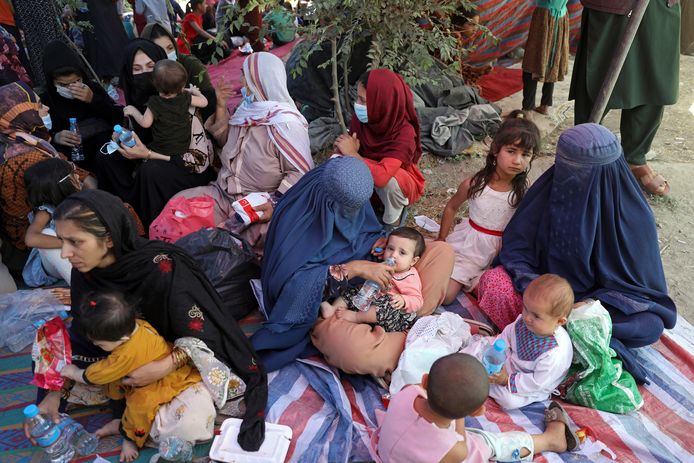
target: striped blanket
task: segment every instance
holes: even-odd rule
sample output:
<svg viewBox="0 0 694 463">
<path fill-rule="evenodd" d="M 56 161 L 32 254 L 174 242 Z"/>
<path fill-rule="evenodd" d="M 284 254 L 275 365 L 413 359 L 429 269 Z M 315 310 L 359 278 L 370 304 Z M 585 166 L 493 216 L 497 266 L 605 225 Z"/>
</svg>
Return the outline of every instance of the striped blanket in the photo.
<svg viewBox="0 0 694 463">
<path fill-rule="evenodd" d="M 367 461 L 371 459 L 370 441 L 375 430 L 375 410 L 383 408 L 380 395 L 384 392 L 368 377 L 341 374 L 318 358 L 310 358 L 290 365 L 269 375 L 268 421 L 289 425 L 293 430 L 293 438 L 286 461 L 311 463 L 325 462 Z M 575 425 L 604 443 L 615 455 L 615 461 L 631 463 L 644 462 L 694 462 L 694 362 L 693 351 L 694 329 L 684 320 L 680 320 L 676 329 L 668 332 L 653 346 L 637 350 L 639 359 L 651 374 L 651 384 L 640 388 L 646 405 L 638 412 L 627 415 L 615 415 L 571 405 L 565 405 Z M 39 460 L 39 452 L 30 445 L 21 432 L 21 409 L 35 399 L 35 389 L 28 384 L 31 377 L 29 352 L 18 354 L 0 352 L 0 461 L 4 463 L 27 463 Z M 537 434 L 543 430 L 543 412 L 546 404 L 534 404 L 517 411 L 504 412 L 490 399 L 485 417 L 468 418 L 467 425 L 491 431 L 523 430 Z M 535 458 L 537 462 L 602 462 L 612 460 L 607 452 L 588 456 L 573 454 L 546 454 Z M 91 431 L 109 420 L 105 410 L 97 407 L 78 410 L 73 414 Z M 482 322 L 489 322 L 470 299 L 462 294 L 456 303 L 445 309 Z M 117 461 L 118 438 L 102 440 L 98 451 L 110 461 Z M 257 313 L 243 321 L 243 328 L 248 333 L 255 331 L 261 320 Z M 146 449 L 137 461 L 147 462 L 154 451 Z M 203 456 L 210 446 L 198 446 L 195 453 Z M 92 456 L 80 461 L 93 461 Z"/>
</svg>

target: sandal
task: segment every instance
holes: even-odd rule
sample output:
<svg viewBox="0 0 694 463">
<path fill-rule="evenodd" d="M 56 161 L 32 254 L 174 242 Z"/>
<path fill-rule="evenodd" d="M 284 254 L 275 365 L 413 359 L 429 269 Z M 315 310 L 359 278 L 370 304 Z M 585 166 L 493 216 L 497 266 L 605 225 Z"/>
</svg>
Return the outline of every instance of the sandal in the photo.
<svg viewBox="0 0 694 463">
<path fill-rule="evenodd" d="M 549 423 L 553 421 L 559 421 L 565 424 L 565 435 L 567 446 L 567 451 L 571 452 L 577 448 L 579 444 L 579 441 L 574 430 L 571 429 L 569 415 L 561 405 L 557 401 L 552 401 L 549 406 L 545 411 L 545 423 Z"/>
<path fill-rule="evenodd" d="M 666 196 L 670 193 L 670 188 L 668 183 L 661 174 L 659 174 L 651 169 L 651 167 L 646 164 L 642 165 L 630 165 L 629 166 L 632 173 L 637 179 L 640 185 L 647 193 L 659 196 Z"/>
</svg>

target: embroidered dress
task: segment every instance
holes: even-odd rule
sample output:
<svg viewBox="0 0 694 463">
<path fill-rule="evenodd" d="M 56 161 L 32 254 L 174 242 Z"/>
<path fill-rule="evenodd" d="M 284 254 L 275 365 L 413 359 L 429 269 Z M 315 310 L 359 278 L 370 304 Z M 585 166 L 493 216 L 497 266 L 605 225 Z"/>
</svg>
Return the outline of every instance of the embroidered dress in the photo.
<svg viewBox="0 0 694 463">
<path fill-rule="evenodd" d="M 573 349 L 570 337 L 563 327 L 558 327 L 552 336 L 540 337 L 530 332 L 523 321 L 522 316 L 518 316 L 514 323 L 506 327 L 498 338 L 506 341 L 508 347 L 505 367 L 510 379 L 506 385 L 491 384 L 489 396 L 493 398 L 505 409 L 516 409 L 532 403 L 546 400 L 565 378 L 573 359 Z M 485 348 L 494 340 L 487 337 L 474 336 L 470 344 L 460 351 L 476 356 L 481 361 Z"/>
<path fill-rule="evenodd" d="M 476 287 L 483 272 L 489 267 L 501 248 L 501 242 L 503 231 L 516 210 L 510 204 L 511 191 L 507 192 L 498 192 L 485 185 L 481 193 L 468 201 L 469 209 L 469 218 L 458 224 L 446 240 L 455 250 L 456 258 L 453 272 L 450 278 L 464 285 L 462 290 L 469 292 Z"/>
</svg>

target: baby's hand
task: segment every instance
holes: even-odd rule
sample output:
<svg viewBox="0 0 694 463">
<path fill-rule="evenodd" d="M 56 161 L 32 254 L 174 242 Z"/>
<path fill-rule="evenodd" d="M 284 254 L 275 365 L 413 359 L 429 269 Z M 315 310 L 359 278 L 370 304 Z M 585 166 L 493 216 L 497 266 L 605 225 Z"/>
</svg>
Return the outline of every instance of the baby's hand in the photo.
<svg viewBox="0 0 694 463">
<path fill-rule="evenodd" d="M 185 90 L 186 90 L 195 96 L 200 96 L 202 95 L 201 92 L 198 87 L 192 84 Z"/>
<path fill-rule="evenodd" d="M 500 371 L 499 373 L 492 375 L 489 376 L 489 382 L 493 384 L 503 385 L 505 386 L 508 382 L 509 375 L 508 374 L 504 366 Z"/>
<path fill-rule="evenodd" d="M 403 310 L 405 307 L 405 301 L 402 295 L 397 294 L 395 295 L 391 295 L 391 299 L 390 306 L 394 308 L 399 310 Z"/>
<path fill-rule="evenodd" d="M 140 112 L 135 107 L 131 105 L 128 105 L 124 107 L 123 112 L 125 116 L 133 116 Z"/>
</svg>

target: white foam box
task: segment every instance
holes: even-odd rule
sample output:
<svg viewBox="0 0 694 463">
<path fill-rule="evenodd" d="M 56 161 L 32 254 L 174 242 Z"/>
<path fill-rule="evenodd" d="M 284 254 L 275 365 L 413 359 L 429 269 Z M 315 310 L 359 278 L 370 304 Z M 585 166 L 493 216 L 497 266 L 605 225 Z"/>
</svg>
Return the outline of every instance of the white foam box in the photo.
<svg viewBox="0 0 694 463">
<path fill-rule="evenodd" d="M 228 418 L 222 424 L 219 435 L 215 437 L 209 453 L 210 459 L 218 462 L 229 463 L 283 463 L 287 454 L 292 436 L 292 429 L 288 426 L 271 423 L 266 423 L 265 439 L 258 452 L 247 452 L 240 447 L 237 440 L 242 420 L 235 418 Z"/>
</svg>

